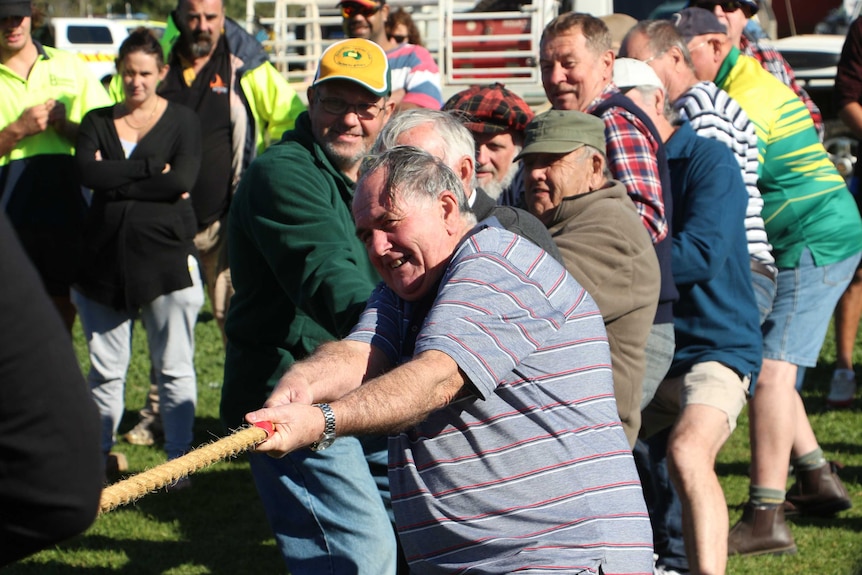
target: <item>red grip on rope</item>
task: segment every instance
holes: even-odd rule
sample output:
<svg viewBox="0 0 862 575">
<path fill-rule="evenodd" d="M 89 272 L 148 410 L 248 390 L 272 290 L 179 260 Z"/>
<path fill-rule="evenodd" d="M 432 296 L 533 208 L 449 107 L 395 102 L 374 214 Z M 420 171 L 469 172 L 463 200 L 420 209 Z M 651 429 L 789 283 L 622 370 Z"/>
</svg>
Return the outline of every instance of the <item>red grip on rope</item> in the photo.
<svg viewBox="0 0 862 575">
<path fill-rule="evenodd" d="M 274 432 L 274 427 L 272 422 L 268 421 L 259 421 L 254 423 L 254 426 L 264 429 L 267 433 L 267 438 L 271 437 Z"/>
</svg>

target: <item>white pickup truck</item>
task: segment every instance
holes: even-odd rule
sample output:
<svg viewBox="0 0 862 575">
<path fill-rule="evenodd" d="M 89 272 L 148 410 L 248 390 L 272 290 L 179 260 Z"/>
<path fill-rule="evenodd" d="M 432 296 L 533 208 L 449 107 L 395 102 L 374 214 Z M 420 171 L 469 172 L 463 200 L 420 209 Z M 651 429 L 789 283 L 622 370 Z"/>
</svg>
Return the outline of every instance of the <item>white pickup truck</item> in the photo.
<svg viewBox="0 0 862 575">
<path fill-rule="evenodd" d="M 48 21 L 44 30 L 40 30 L 36 37 L 44 44 L 79 55 L 88 65 L 100 81 L 109 78 L 115 73 L 115 61 L 120 45 L 129 33 L 128 27 L 116 19 L 103 18 L 52 17 Z"/>
<path fill-rule="evenodd" d="M 164 30 L 165 22 L 128 18 L 70 17 L 51 17 L 44 28 L 34 34 L 43 44 L 76 54 L 85 61 L 99 80 L 106 81 L 116 72 L 115 63 L 120 46 L 130 32 L 140 26 L 148 27 L 154 30 L 159 37 Z"/>
</svg>

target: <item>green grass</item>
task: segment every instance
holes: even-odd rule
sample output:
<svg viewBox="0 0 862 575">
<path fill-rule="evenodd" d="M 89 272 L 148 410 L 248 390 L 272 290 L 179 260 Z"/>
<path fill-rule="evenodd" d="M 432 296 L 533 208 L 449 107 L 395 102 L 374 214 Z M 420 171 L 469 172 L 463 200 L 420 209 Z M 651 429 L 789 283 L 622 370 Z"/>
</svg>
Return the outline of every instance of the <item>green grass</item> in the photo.
<svg viewBox="0 0 862 575">
<path fill-rule="evenodd" d="M 106 573 L 191 575 L 206 574 L 286 573 L 253 487 L 246 460 L 242 457 L 212 466 L 193 475 L 193 488 L 177 493 L 157 492 L 103 516 L 84 534 L 8 568 L 5 572 L 11 575 L 84 573 L 96 575 Z M 862 575 L 862 401 L 858 401 L 852 410 L 826 412 L 824 405 L 835 354 L 831 332 L 822 351 L 820 365 L 808 373 L 804 397 L 814 429 L 828 458 L 842 461 L 845 466 L 841 475 L 853 499 L 855 507 L 833 519 L 795 519 L 790 523 L 800 552 L 793 557 L 730 558 L 727 572 L 734 575 L 777 574 Z M 208 308 L 203 309 L 196 329 L 199 400 L 195 432 L 195 446 L 223 435 L 217 416 L 223 366 L 223 351 L 220 335 Z M 730 510 L 731 523 L 736 521 L 747 498 L 749 454 L 747 414 L 742 415 L 738 428 L 720 454 L 717 467 Z M 146 348 L 143 330 L 137 325 L 134 338 L 134 356 L 127 383 L 126 413 L 120 428 L 121 434 L 133 426 L 148 387 Z M 137 447 L 122 443 L 115 448 L 126 453 L 133 474 L 164 462 L 164 453 L 156 447 Z M 83 367 L 87 367 L 86 348 L 79 327 L 75 328 L 75 346 Z M 856 365 L 862 364 L 862 343 L 857 342 Z"/>
<path fill-rule="evenodd" d="M 808 370 L 803 391 L 803 398 L 813 428 L 826 457 L 844 463 L 844 468 L 839 473 L 853 501 L 853 508 L 832 519 L 810 518 L 794 518 L 789 521 L 799 550 L 797 555 L 778 557 L 729 558 L 727 573 L 735 575 L 780 574 L 862 575 L 862 419 L 860 415 L 862 404 L 858 398 L 851 410 L 826 411 L 825 401 L 835 360 L 834 336 L 831 328 L 822 349 L 818 366 Z M 748 495 L 748 468 L 750 457 L 747 413 L 743 413 L 736 430 L 719 455 L 717 469 L 729 508 L 731 525 L 739 518 Z M 862 338 L 858 338 L 854 353 L 854 364 L 862 366 Z"/>
<path fill-rule="evenodd" d="M 116 573 L 150 575 L 160 573 L 175 575 L 266 573 L 285 573 L 286 569 L 272 537 L 253 485 L 247 461 L 242 456 L 214 465 L 194 474 L 192 489 L 171 493 L 162 491 L 150 494 L 132 504 L 99 517 L 91 528 L 82 535 L 4 570 L 4 574 Z M 206 443 L 224 435 L 218 416 L 223 368 L 223 347 L 216 323 L 207 307 L 201 312 L 196 329 L 196 366 L 198 377 L 198 401 L 194 445 Z M 144 329 L 136 322 L 133 341 L 134 354 L 126 385 L 126 411 L 119 431 L 123 434 L 137 422 L 137 411 L 143 404 L 149 386 L 147 349 Z M 167 459 L 161 448 L 133 446 L 120 441 L 114 449 L 127 455 L 131 474 L 162 464 Z M 78 322 L 73 333 L 76 351 L 85 372 L 89 365 L 85 343 Z"/>
</svg>

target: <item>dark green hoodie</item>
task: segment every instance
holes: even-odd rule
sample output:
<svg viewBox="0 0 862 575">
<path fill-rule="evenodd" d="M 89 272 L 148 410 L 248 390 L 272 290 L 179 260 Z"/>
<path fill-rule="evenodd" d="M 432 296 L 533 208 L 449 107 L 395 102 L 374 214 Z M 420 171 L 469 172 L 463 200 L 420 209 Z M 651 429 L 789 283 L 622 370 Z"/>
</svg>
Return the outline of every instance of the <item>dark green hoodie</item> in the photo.
<svg viewBox="0 0 862 575">
<path fill-rule="evenodd" d="M 260 408 L 279 379 L 291 364 L 308 355 L 323 342 L 342 338 L 350 332 L 379 278 L 356 235 L 350 208 L 355 183 L 334 167 L 313 138 L 308 113 L 303 113 L 297 120 L 296 127 L 256 159 L 245 173 L 232 204 L 228 223 L 229 253 L 235 294 L 232 298 L 226 324 L 228 341 L 221 409 L 222 420 L 229 429 L 242 425 L 245 413 Z"/>
</svg>

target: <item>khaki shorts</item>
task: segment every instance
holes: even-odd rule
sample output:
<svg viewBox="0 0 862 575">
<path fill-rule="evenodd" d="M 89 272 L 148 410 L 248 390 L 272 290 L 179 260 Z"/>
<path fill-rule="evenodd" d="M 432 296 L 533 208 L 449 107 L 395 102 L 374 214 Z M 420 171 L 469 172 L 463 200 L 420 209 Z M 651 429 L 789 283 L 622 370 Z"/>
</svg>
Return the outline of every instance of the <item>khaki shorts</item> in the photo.
<svg viewBox="0 0 862 575">
<path fill-rule="evenodd" d="M 737 420 L 748 399 L 749 376 L 741 377 L 733 370 L 718 362 L 705 362 L 693 365 L 690 371 L 681 376 L 664 380 L 660 385 L 653 400 L 642 413 L 642 421 L 640 437 L 647 438 L 664 429 L 673 425 L 684 408 L 689 405 L 695 404 L 708 405 L 726 413 L 730 433 L 735 429 Z"/>
</svg>

